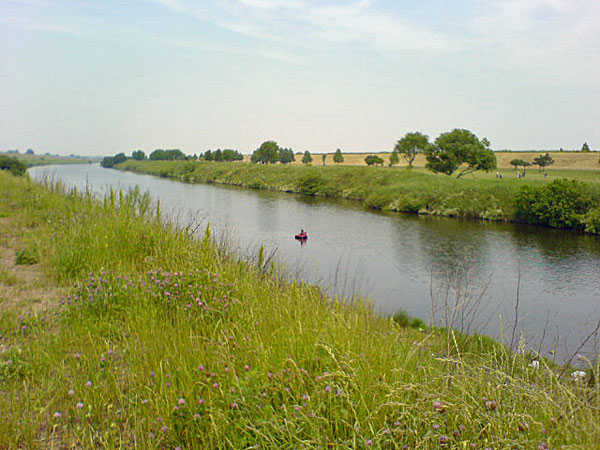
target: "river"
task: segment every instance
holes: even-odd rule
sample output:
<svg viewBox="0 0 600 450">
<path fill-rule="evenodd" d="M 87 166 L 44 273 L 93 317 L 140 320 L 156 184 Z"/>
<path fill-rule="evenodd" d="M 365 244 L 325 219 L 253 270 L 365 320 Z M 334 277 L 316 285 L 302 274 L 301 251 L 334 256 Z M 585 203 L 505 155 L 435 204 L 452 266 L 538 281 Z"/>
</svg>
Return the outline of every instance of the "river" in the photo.
<svg viewBox="0 0 600 450">
<path fill-rule="evenodd" d="M 166 179 L 102 168 L 97 165 L 62 165 L 30 168 L 29 172 L 36 180 L 46 175 L 61 180 L 68 186 L 84 190 L 87 186 L 100 196 L 111 187 L 126 190 L 137 185 L 160 201 L 162 209 L 173 220 L 181 224 L 200 224 L 203 229 L 208 222 L 221 239 L 227 239 L 237 252 L 246 255 L 256 254 L 260 245 L 264 245 L 267 254 L 276 250 L 276 259 L 291 275 L 321 286 L 331 294 L 350 298 L 360 295 L 370 298 L 378 313 L 389 315 L 402 310 L 429 323 L 433 315 L 439 325 L 452 324 L 456 328 L 471 332 L 481 332 L 510 343 L 514 324 L 517 316 L 516 339 L 530 348 L 540 349 L 543 355 L 563 361 L 572 354 L 600 320 L 600 238 L 567 231 L 520 225 L 379 212 L 365 209 L 359 202 L 321 199 L 296 195 L 201 184 L 188 184 Z M 593 337 L 579 353 L 596 358 L 600 343 Z M 293 238 L 302 227 L 310 236 L 304 246 Z M 518 297 L 518 314 L 514 312 Z"/>
</svg>

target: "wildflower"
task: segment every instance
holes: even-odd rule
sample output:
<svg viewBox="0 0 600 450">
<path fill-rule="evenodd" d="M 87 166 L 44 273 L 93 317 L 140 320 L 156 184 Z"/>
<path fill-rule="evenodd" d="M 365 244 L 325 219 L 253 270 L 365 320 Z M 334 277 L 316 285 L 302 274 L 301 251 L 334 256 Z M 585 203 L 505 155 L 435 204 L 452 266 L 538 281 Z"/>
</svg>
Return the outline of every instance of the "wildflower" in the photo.
<svg viewBox="0 0 600 450">
<path fill-rule="evenodd" d="M 433 427 L 436 431 L 437 430 L 440 428 L 440 425 L 438 424 L 434 424 Z"/>
<path fill-rule="evenodd" d="M 533 360 L 529 365 L 535 370 L 539 369 L 540 365 L 539 361 L 537 360 Z"/>
<path fill-rule="evenodd" d="M 371 439 L 367 439 L 369 440 L 366 440 L 365 444 L 369 447 L 371 447 L 373 444 L 373 440 Z"/>
<path fill-rule="evenodd" d="M 204 371 L 205 369 L 203 365 L 201 364 L 198 368 L 199 371 Z"/>
<path fill-rule="evenodd" d="M 167 432 L 169 428 L 165 425 L 164 424 L 161 428 L 161 430 L 163 433 L 167 433 Z"/>
<path fill-rule="evenodd" d="M 202 418 L 201 417 L 201 415 L 197 413 L 195 413 L 193 417 L 196 419 Z"/>
<path fill-rule="evenodd" d="M 526 422 L 520 422 L 519 421 L 518 426 L 519 431 L 524 432 L 528 430 L 529 430 L 529 424 Z"/>
<path fill-rule="evenodd" d="M 238 404 L 234 402 L 231 405 L 231 409 L 238 409 Z"/>
<path fill-rule="evenodd" d="M 78 402 L 76 405 L 77 408 L 80 409 L 84 407 L 82 406 L 84 406 L 82 402 Z"/>
<path fill-rule="evenodd" d="M 184 406 L 185 404 L 185 400 L 183 397 L 179 399 L 178 402 L 178 403 L 180 406 Z"/>
<path fill-rule="evenodd" d="M 73 396 L 75 392 L 74 391 L 73 389 L 72 389 L 68 391 L 68 395 L 71 396 Z"/>
<path fill-rule="evenodd" d="M 446 445 L 449 441 L 449 437 L 445 435 L 443 435 L 439 437 L 439 443 L 442 445 Z"/>
<path fill-rule="evenodd" d="M 204 403 L 204 399 L 202 398 L 200 398 L 198 402 L 199 405 L 203 405 Z"/>
<path fill-rule="evenodd" d="M 87 381 L 86 385 L 87 387 L 91 387 L 92 386 L 92 382 L 91 381 Z"/>
<path fill-rule="evenodd" d="M 155 372 L 154 371 L 150 371 L 150 375 L 151 377 L 155 377 Z"/>
<path fill-rule="evenodd" d="M 246 364 L 245 366 L 245 370 L 248 371 L 252 370 L 251 369 L 250 365 Z"/>
<path fill-rule="evenodd" d="M 219 385 L 216 381 L 213 385 L 213 388 L 217 389 L 219 386 Z"/>
<path fill-rule="evenodd" d="M 63 415 L 58 411 L 54 413 L 54 417 L 57 418 L 59 418 Z"/>
<path fill-rule="evenodd" d="M 537 447 L 538 449 L 539 450 L 548 450 L 549 448 L 547 443 L 543 442 Z"/>
<path fill-rule="evenodd" d="M 440 412 L 444 412 L 446 408 L 442 403 L 438 401 L 434 401 L 433 404 L 433 409 Z"/>
<path fill-rule="evenodd" d="M 330 392 L 331 390 L 331 388 L 328 384 L 325 388 L 325 392 Z"/>
<path fill-rule="evenodd" d="M 486 401 L 485 403 L 485 407 L 489 410 L 494 411 L 492 410 L 496 410 L 498 405 L 496 401 L 492 400 L 490 401 Z"/>
<path fill-rule="evenodd" d="M 226 373 L 230 372 L 230 368 L 227 366 L 225 366 L 225 369 L 224 369 Z"/>
</svg>

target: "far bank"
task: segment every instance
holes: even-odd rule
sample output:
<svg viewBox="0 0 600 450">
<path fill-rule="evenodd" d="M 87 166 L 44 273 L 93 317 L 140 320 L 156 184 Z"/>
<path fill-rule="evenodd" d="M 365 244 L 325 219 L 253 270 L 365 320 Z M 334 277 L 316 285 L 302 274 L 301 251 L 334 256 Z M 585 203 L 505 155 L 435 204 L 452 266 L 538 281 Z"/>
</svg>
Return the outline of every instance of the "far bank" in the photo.
<svg viewBox="0 0 600 450">
<path fill-rule="evenodd" d="M 350 199 L 364 202 L 369 207 L 388 211 L 405 212 L 440 216 L 516 222 L 579 230 L 594 234 L 600 233 L 600 185 L 595 171 L 548 171 L 548 175 L 529 169 L 526 176 L 518 178 L 513 170 L 500 170 L 502 178 L 483 173 L 463 179 L 434 174 L 422 170 L 382 167 L 259 165 L 240 163 L 222 163 L 195 161 L 139 161 L 129 160 L 118 166 L 118 169 L 176 179 L 189 183 L 212 183 L 317 196 Z"/>
</svg>

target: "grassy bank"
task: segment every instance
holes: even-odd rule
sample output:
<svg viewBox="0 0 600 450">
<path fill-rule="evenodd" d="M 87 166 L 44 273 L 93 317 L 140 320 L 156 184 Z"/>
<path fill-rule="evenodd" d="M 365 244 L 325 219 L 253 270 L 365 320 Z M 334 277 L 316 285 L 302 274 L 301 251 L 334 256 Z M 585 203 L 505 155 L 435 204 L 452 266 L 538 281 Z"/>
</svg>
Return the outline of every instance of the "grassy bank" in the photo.
<svg viewBox="0 0 600 450">
<path fill-rule="evenodd" d="M 28 167 L 44 165 L 67 164 L 89 164 L 93 162 L 93 158 L 79 157 L 72 157 L 53 155 L 40 155 L 20 153 L 0 153 L 0 155 L 4 155 L 16 158 Z"/>
<path fill-rule="evenodd" d="M 103 204 L 0 173 L 0 220 L 2 248 L 0 330 L 0 448 L 212 448 L 293 448 L 464 449 L 547 448 L 588 449 L 600 446 L 598 385 L 572 381 L 568 373 L 542 360 L 537 370 L 526 356 L 514 355 L 486 338 L 400 327 L 393 320 L 376 317 L 367 305 L 346 306 L 324 297 L 317 287 L 278 280 L 260 259 L 241 262 L 211 244 L 210 233 L 197 238 L 160 222 L 147 197 L 137 193 L 109 196 Z"/>
<path fill-rule="evenodd" d="M 504 170 L 502 179 L 496 178 L 495 174 L 478 174 L 466 179 L 457 179 L 420 170 L 340 166 L 304 166 L 262 165 L 184 161 L 129 161 L 119 165 L 120 169 L 178 179 L 187 182 L 215 183 L 320 196 L 335 197 L 360 200 L 370 207 L 384 210 L 444 216 L 522 222 L 566 228 L 577 228 L 593 233 L 600 233 L 600 177 L 597 172 L 560 170 L 555 172 L 550 171 L 548 176 L 531 169 L 525 178 L 517 178 L 514 170 Z M 568 198 L 556 197 L 554 191 L 562 192 L 571 188 L 556 180 L 564 178 L 579 180 Z M 567 211 L 567 206 L 574 202 L 576 206 Z M 554 182 L 559 184 L 557 189 L 550 185 Z M 564 217 L 563 210 L 570 216 Z"/>
</svg>

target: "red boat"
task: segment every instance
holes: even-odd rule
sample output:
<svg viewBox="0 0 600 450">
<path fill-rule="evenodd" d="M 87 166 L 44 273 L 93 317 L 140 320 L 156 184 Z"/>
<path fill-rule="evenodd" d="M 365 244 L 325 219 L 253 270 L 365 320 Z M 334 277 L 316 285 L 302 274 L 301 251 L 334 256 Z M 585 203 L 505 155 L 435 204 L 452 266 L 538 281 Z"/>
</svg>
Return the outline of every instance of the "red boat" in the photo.
<svg viewBox="0 0 600 450">
<path fill-rule="evenodd" d="M 295 235 L 295 239 L 300 240 L 305 240 L 309 237 L 308 236 L 306 232 L 302 232 L 300 233 Z"/>
</svg>

